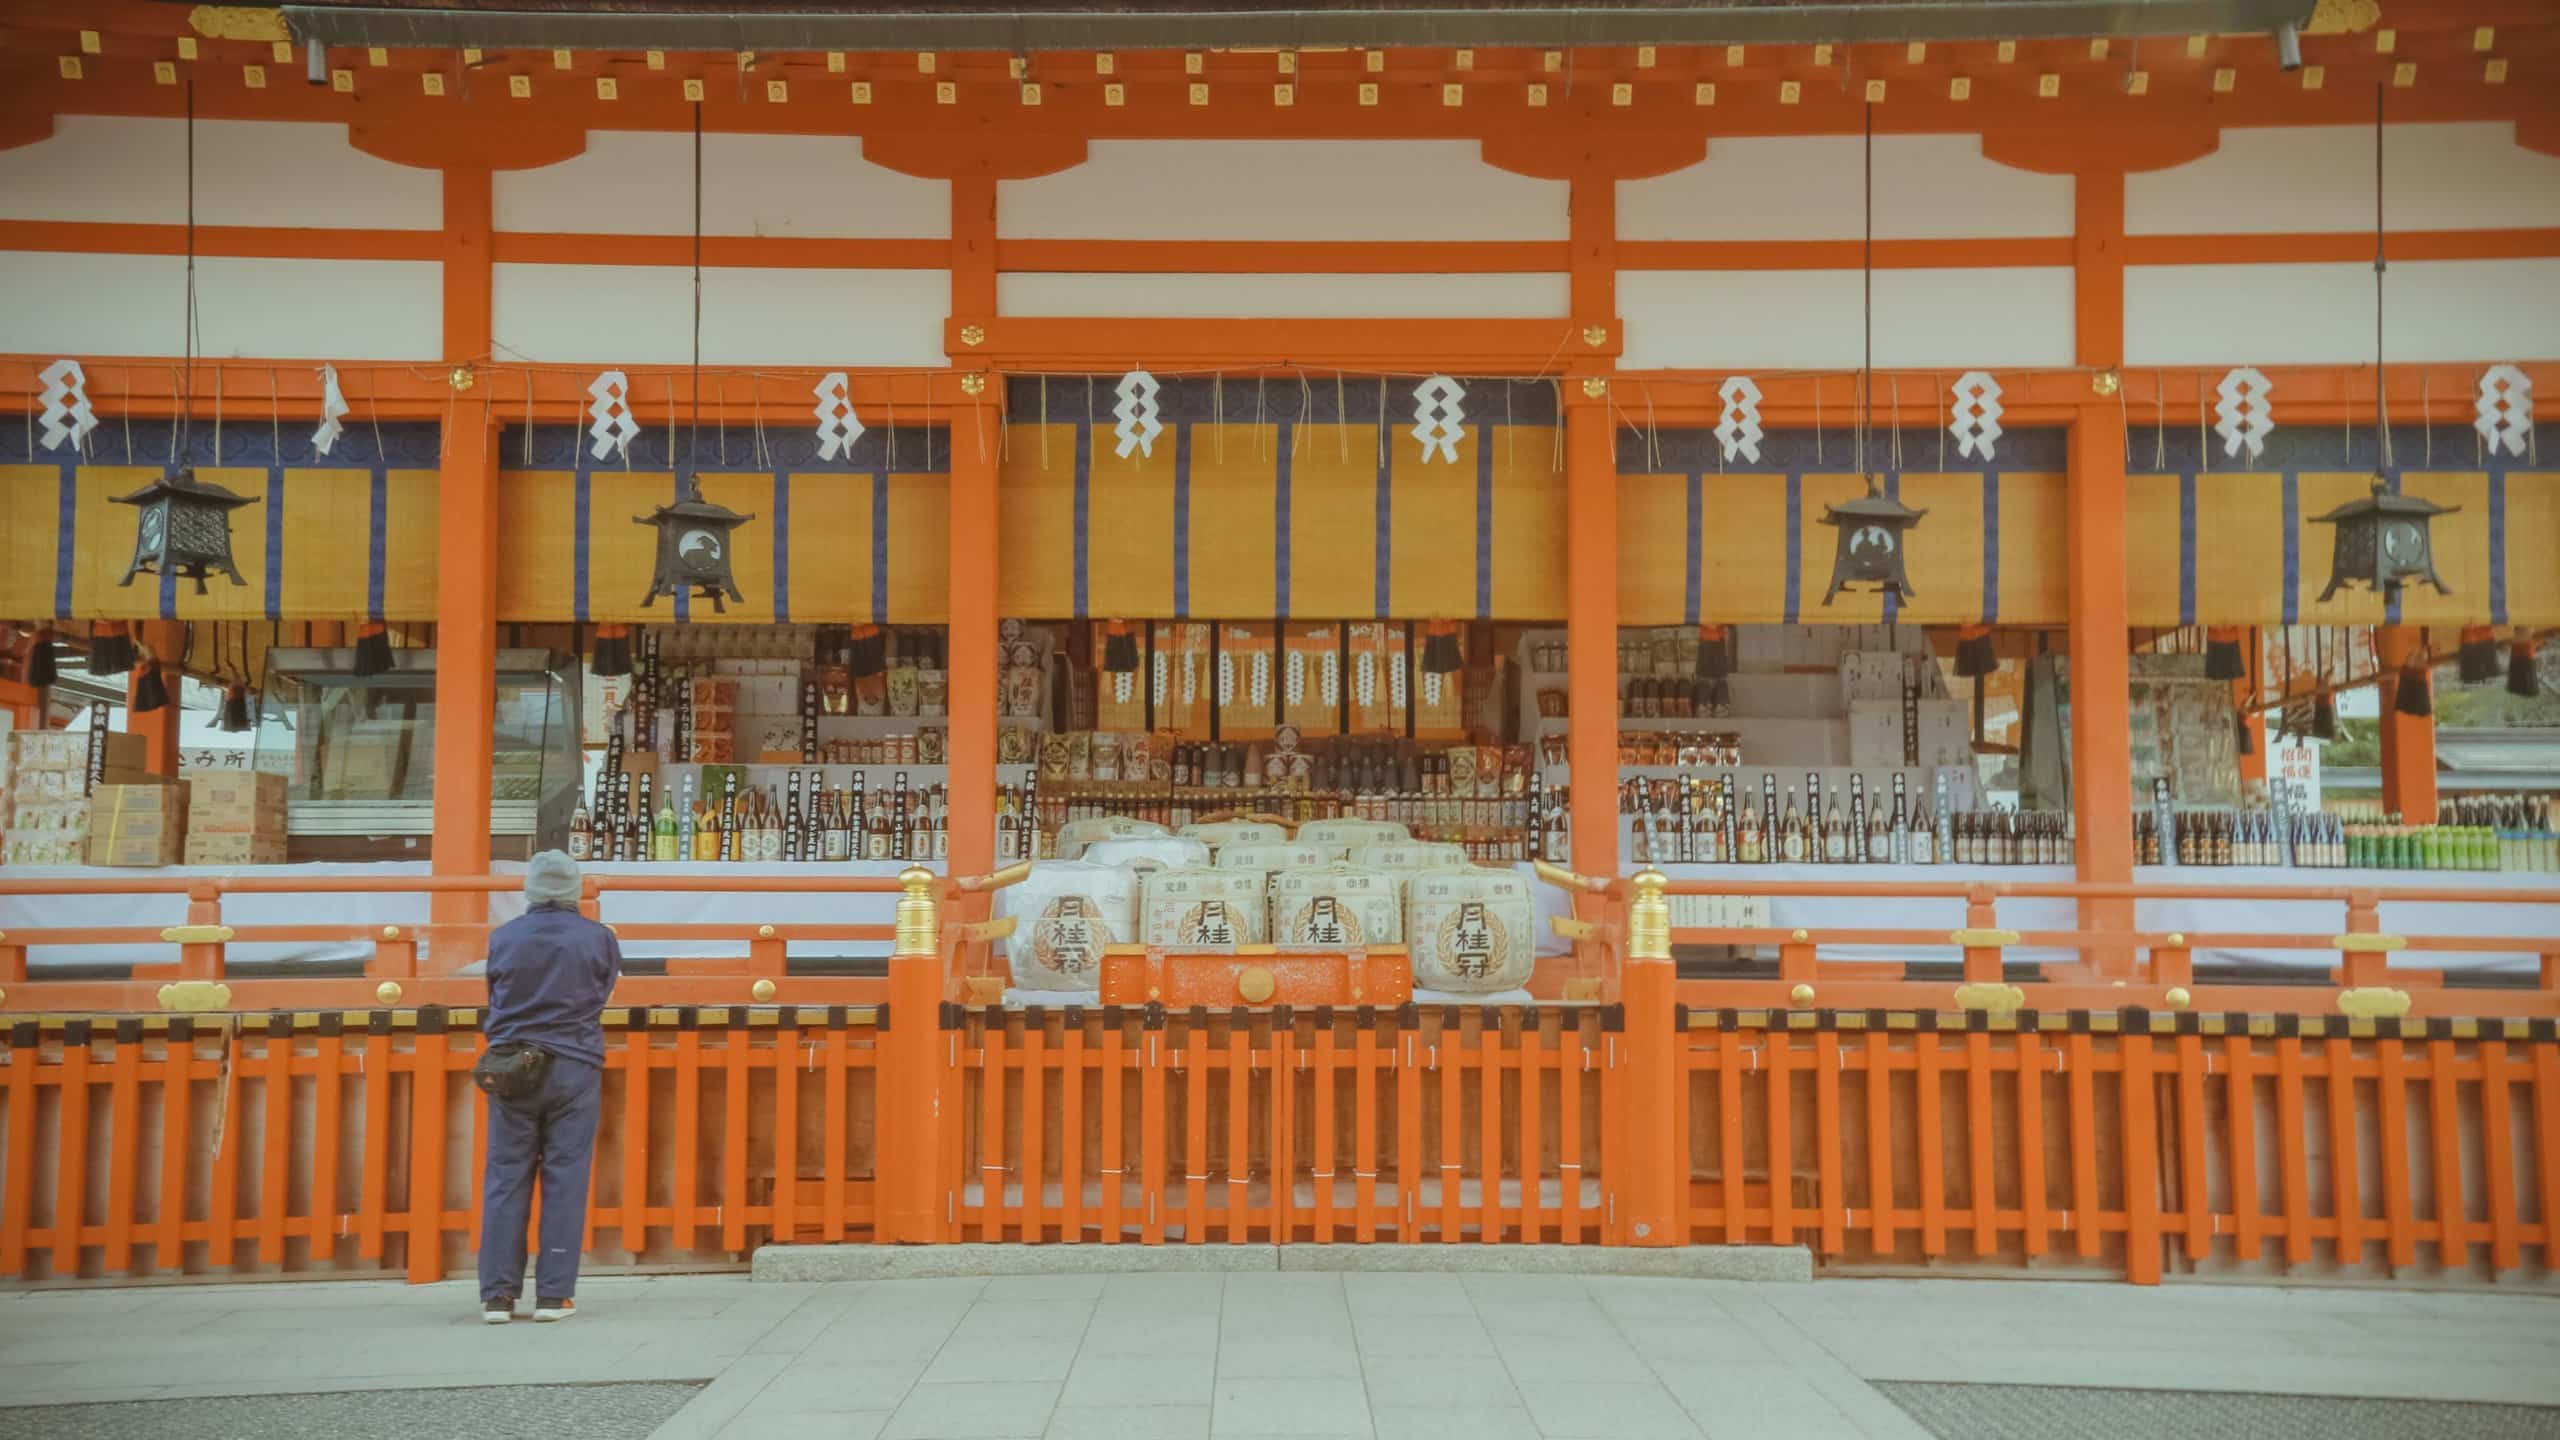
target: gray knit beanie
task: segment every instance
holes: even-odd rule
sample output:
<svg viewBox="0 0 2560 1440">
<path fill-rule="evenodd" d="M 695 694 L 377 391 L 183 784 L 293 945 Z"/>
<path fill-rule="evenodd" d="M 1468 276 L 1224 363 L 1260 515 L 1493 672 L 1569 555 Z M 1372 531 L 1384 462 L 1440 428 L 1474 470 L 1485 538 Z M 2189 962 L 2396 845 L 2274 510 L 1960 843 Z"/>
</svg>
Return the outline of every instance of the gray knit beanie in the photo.
<svg viewBox="0 0 2560 1440">
<path fill-rule="evenodd" d="M 530 904 L 575 904 L 581 897 L 581 879 L 578 867 L 568 854 L 559 850 L 545 850 L 533 856 L 525 876 L 524 892 Z"/>
</svg>

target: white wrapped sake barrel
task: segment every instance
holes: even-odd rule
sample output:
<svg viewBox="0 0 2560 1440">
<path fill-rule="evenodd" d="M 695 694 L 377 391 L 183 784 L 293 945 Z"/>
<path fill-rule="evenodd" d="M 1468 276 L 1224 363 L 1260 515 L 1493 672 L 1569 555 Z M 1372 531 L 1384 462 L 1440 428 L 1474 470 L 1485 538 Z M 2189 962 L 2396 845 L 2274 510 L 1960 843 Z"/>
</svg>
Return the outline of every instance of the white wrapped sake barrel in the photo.
<svg viewBox="0 0 2560 1440">
<path fill-rule="evenodd" d="M 1288 949 L 1328 949 L 1395 944 L 1403 938 L 1402 878 L 1394 872 L 1339 866 L 1281 872 L 1271 876 L 1269 905 L 1271 944 Z"/>
<path fill-rule="evenodd" d="M 1067 822 L 1059 830 L 1056 842 L 1057 858 L 1064 860 L 1081 859 L 1085 847 L 1102 839 L 1167 835 L 1166 827 L 1158 823 L 1121 816 L 1099 816 Z"/>
<path fill-rule="evenodd" d="M 1459 869 L 1466 868 L 1470 862 L 1464 847 L 1453 843 L 1407 841 L 1400 843 L 1375 844 L 1354 848 L 1345 861 L 1354 867 L 1405 871 Z"/>
<path fill-rule="evenodd" d="M 1335 854 L 1326 847 L 1293 842 L 1285 843 L 1258 842 L 1226 845 L 1218 851 L 1215 861 L 1216 867 L 1260 870 L 1268 872 L 1319 868 L 1334 862 Z"/>
<path fill-rule="evenodd" d="M 1211 858 L 1208 846 L 1199 840 L 1173 835 L 1147 835 L 1114 837 L 1095 841 L 1086 847 L 1081 857 L 1084 863 L 1121 866 L 1140 874 L 1164 868 L 1197 868 L 1209 866 Z"/>
<path fill-rule="evenodd" d="M 996 918 L 1015 917 L 1019 924 L 1005 944 L 1016 990 L 1085 991 L 1098 989 L 1105 945 L 1134 942 L 1140 878 L 1128 868 L 1075 861 L 1035 862 L 1027 879 L 995 892 Z"/>
<path fill-rule="evenodd" d="M 1226 868 L 1161 869 L 1144 877 L 1144 893 L 1138 928 L 1140 943 L 1171 949 L 1200 948 L 1217 949 L 1264 942 L 1267 936 L 1266 877 L 1263 871 Z"/>
<path fill-rule="evenodd" d="M 1527 881 L 1517 874 L 1491 869 L 1473 868 L 1422 872 L 1407 877 L 1406 941 L 1417 987 L 1450 993 L 1481 994 L 1516 989 L 1526 984 L 1534 967 L 1533 909 Z"/>
<path fill-rule="evenodd" d="M 1284 827 L 1268 822 L 1235 820 L 1184 825 L 1177 834 L 1202 840 L 1215 851 L 1231 844 L 1268 843 L 1285 843 L 1291 838 Z"/>
<path fill-rule="evenodd" d="M 1408 842 L 1412 838 L 1407 826 L 1397 822 L 1350 818 L 1337 818 L 1312 821 L 1300 826 L 1296 839 L 1300 844 L 1334 846 L 1347 851 L 1373 845 Z"/>
</svg>

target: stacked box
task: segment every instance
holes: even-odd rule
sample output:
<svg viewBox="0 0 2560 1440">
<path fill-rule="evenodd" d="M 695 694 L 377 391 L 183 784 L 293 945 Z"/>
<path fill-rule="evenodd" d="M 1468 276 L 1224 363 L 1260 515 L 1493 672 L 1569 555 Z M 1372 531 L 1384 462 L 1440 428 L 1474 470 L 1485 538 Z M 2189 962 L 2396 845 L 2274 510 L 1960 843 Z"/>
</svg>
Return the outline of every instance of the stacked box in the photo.
<svg viewBox="0 0 2560 1440">
<path fill-rule="evenodd" d="M 1283 949 L 1329 949 L 1399 943 L 1404 935 L 1400 877 L 1390 872 L 1339 866 L 1279 873 L 1271 877 L 1269 903 L 1271 943 Z"/>
<path fill-rule="evenodd" d="M 190 780 L 184 862 L 190 865 L 225 866 L 281 864 L 286 860 L 288 778 L 279 775 L 250 772 L 225 772 L 193 776 Z"/>
<path fill-rule="evenodd" d="M 1480 868 L 1415 874 L 1409 880 L 1405 931 L 1416 986 L 1442 992 L 1480 994 L 1516 989 L 1528 982 L 1534 965 L 1533 906 L 1526 879 L 1510 872 Z"/>
<path fill-rule="evenodd" d="M 87 729 L 15 731 L 8 736 L 8 799 L 0 841 L 0 857 L 12 865 L 77 865 L 87 862 L 90 808 L 88 792 L 92 737 Z M 113 731 L 104 736 L 104 780 L 114 784 L 147 782 L 145 741 L 139 736 Z"/>
<path fill-rule="evenodd" d="M 1098 989 L 1105 945 L 1130 942 L 1134 938 L 1139 877 L 1126 868 L 1069 861 L 1036 862 L 1026 880 L 996 892 L 996 917 L 1016 919 L 1016 931 L 1004 942 L 1015 989 L 1050 991 L 1089 991 Z"/>
<path fill-rule="evenodd" d="M 185 792 L 172 780 L 153 783 L 101 784 L 90 795 L 89 864 L 105 866 L 166 866 L 181 862 L 187 825 Z"/>
<path fill-rule="evenodd" d="M 1147 876 L 1139 924 L 1140 943 L 1172 949 L 1221 949 L 1264 942 L 1267 935 L 1266 874 L 1256 869 L 1192 869 L 1159 870 Z"/>
</svg>

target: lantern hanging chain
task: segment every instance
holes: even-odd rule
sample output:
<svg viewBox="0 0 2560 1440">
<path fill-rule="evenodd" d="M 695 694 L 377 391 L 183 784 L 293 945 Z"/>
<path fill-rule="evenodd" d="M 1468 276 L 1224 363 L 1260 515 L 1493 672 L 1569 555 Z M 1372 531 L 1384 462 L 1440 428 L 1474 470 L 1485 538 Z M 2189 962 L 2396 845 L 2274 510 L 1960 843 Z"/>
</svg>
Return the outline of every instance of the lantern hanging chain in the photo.
<svg viewBox="0 0 2560 1440">
<path fill-rule="evenodd" d="M 2395 468 L 2388 413 L 2384 368 L 2384 302 L 2386 262 L 2384 242 L 2384 115 L 2387 86 L 2377 82 L 2374 139 L 2375 201 L 2375 273 L 2376 393 L 2380 465 L 2381 471 L 2387 472 Z"/>
<path fill-rule="evenodd" d="M 1863 342 L 1856 444 L 1858 469 L 1871 497 L 1878 492 L 1867 462 L 1868 433 L 1871 423 L 1873 309 L 1872 296 L 1873 258 L 1873 104 L 1864 106 L 1862 197 L 1864 232 L 1862 256 L 1862 300 Z"/>
<path fill-rule="evenodd" d="M 698 451 L 700 411 L 703 225 L 702 220 L 703 163 L 702 101 L 693 105 L 692 194 L 692 344 L 691 427 L 687 443 L 685 478 L 679 499 L 699 499 L 699 478 L 692 470 Z"/>
<path fill-rule="evenodd" d="M 172 469 L 176 467 L 185 451 L 192 411 L 192 383 L 197 333 L 196 275 L 195 118 L 193 71 L 190 67 L 185 93 L 185 261 L 183 335 L 183 365 L 176 432 L 172 444 Z"/>
</svg>

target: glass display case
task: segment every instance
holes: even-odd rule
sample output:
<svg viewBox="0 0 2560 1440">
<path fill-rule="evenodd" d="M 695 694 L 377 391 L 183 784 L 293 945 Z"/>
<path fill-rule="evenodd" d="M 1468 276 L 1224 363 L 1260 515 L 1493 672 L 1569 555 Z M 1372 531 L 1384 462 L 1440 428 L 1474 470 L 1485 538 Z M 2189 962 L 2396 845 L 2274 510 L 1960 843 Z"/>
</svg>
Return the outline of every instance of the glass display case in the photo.
<svg viewBox="0 0 2560 1440">
<path fill-rule="evenodd" d="M 390 860 L 431 858 L 437 712 L 434 650 L 394 650 L 391 670 L 372 676 L 355 675 L 353 649 L 280 649 L 270 652 L 254 768 L 289 775 L 288 854 L 293 860 Z M 497 652 L 491 821 L 493 858 L 514 859 L 565 844 L 580 777 L 579 685 L 573 659 L 544 650 L 516 649 Z"/>
</svg>

